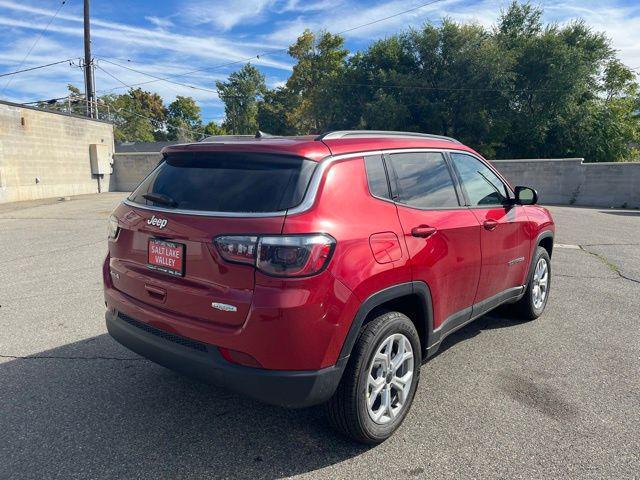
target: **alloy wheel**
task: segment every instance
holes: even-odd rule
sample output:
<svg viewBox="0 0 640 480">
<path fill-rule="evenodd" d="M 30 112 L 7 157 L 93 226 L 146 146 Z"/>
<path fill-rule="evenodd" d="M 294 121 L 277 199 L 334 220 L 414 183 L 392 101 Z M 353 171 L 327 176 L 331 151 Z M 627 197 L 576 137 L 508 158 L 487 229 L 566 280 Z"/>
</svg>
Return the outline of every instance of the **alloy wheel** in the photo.
<svg viewBox="0 0 640 480">
<path fill-rule="evenodd" d="M 386 338 L 379 346 L 371 361 L 368 369 L 367 386 L 365 393 L 365 399 L 369 416 L 375 423 L 383 425 L 393 421 L 400 413 L 407 403 L 411 389 L 414 370 L 414 358 L 412 346 L 408 338 L 402 334 L 396 333 Z"/>
</svg>

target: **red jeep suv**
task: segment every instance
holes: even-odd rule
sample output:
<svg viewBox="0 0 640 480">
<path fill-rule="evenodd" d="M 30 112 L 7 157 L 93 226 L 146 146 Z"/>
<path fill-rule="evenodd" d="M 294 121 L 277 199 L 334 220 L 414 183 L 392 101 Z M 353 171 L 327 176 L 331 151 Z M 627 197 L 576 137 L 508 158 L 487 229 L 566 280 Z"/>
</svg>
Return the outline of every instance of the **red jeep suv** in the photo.
<svg viewBox="0 0 640 480">
<path fill-rule="evenodd" d="M 161 162 L 115 210 L 109 222 L 109 250 L 103 269 L 108 331 L 120 344 L 162 365 L 267 402 L 288 407 L 303 407 L 324 403 L 331 425 L 357 441 L 373 444 L 387 439 L 406 417 L 416 391 L 422 362 L 435 353 L 445 336 L 500 305 L 509 303 L 514 317 L 533 319 L 542 314 L 549 296 L 554 224 L 548 210 L 536 205 L 537 193 L 528 187 L 513 187 L 480 155 L 452 138 L 416 133 L 364 131 L 337 131 L 314 137 L 273 137 L 259 133 L 254 137 L 212 137 L 200 143 L 165 147 Z"/>
</svg>

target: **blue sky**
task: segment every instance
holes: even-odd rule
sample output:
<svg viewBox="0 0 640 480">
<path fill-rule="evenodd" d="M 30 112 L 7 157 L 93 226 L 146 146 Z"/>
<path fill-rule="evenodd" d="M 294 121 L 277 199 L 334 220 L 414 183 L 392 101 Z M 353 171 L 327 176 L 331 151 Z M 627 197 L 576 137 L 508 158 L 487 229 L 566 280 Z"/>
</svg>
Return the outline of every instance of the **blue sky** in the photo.
<svg viewBox="0 0 640 480">
<path fill-rule="evenodd" d="M 177 95 L 192 95 L 202 107 L 204 121 L 220 121 L 224 115 L 223 106 L 213 91 L 216 79 L 224 79 L 242 64 L 217 68 L 213 67 L 247 58 L 266 51 L 270 54 L 251 61 L 265 74 L 269 86 L 279 85 L 288 77 L 292 63 L 285 50 L 305 28 L 337 32 L 370 22 L 425 3 L 427 0 L 360 1 L 356 0 L 165 0 L 92 0 L 93 53 L 102 69 L 96 72 L 96 87 L 99 93 L 127 91 L 123 84 L 131 85 L 149 81 L 142 88 L 159 93 L 168 103 Z M 578 17 L 585 19 L 594 29 L 605 32 L 611 39 L 622 60 L 631 68 L 640 67 L 640 0 L 548 0 L 539 2 L 545 9 L 545 20 L 563 23 Z M 397 17 L 346 33 L 347 47 L 353 51 L 366 47 L 371 41 L 428 21 L 437 22 L 446 16 L 459 21 L 472 21 L 488 26 L 494 24 L 501 8 L 508 4 L 508 0 L 443 0 L 434 4 Z M 0 0 L 0 73 L 18 69 L 27 53 L 60 4 L 60 0 Z M 82 56 L 82 0 L 68 0 L 21 68 Z M 83 88 L 82 70 L 68 63 L 0 79 L 0 98 L 21 103 L 64 96 L 68 82 Z M 164 82 L 123 68 L 112 63 L 122 64 L 155 76 L 175 75 L 198 69 L 204 70 L 174 79 L 199 88 L 195 89 Z"/>
</svg>

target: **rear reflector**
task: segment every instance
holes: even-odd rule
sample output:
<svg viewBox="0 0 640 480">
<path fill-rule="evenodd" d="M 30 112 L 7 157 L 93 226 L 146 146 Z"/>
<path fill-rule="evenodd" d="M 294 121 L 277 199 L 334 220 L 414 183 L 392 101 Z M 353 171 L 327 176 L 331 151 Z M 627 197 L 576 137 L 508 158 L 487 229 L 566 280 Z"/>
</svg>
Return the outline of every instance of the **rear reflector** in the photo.
<svg viewBox="0 0 640 480">
<path fill-rule="evenodd" d="M 262 368 L 262 366 L 255 358 L 250 355 L 246 353 L 234 350 L 221 347 L 218 347 L 218 349 L 225 360 L 231 363 L 251 367 L 258 368 Z"/>
<path fill-rule="evenodd" d="M 311 234 L 309 235 L 270 236 L 220 236 L 215 238 L 214 242 L 221 256 L 226 260 L 232 262 L 251 264 L 264 273 L 269 275 L 283 277 L 302 277 L 316 274 L 325 268 L 329 261 L 336 243 L 331 236 L 324 234 Z"/>
</svg>

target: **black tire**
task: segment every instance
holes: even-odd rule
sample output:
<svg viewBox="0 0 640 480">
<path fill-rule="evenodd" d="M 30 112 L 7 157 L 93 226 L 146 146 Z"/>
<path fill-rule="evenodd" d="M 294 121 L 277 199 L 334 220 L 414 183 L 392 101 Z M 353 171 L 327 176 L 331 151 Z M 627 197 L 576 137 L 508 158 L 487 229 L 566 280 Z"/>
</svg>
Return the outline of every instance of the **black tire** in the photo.
<svg viewBox="0 0 640 480">
<path fill-rule="evenodd" d="M 414 325 L 406 315 L 398 312 L 383 312 L 364 325 L 352 352 L 343 376 L 335 394 L 324 406 L 329 422 L 334 429 L 346 436 L 358 442 L 371 445 L 378 444 L 389 438 L 400 425 L 410 409 L 418 385 L 421 361 L 421 349 L 419 336 Z M 384 341 L 390 336 L 397 333 L 404 335 L 410 342 L 413 352 L 413 374 L 406 400 L 395 418 L 383 425 L 374 422 L 369 413 L 366 403 L 370 362 Z"/>
<path fill-rule="evenodd" d="M 524 320 L 534 320 L 541 316 L 545 308 L 548 301 L 551 288 L 551 261 L 547 250 L 542 247 L 537 247 L 535 254 L 534 260 L 531 265 L 525 292 L 522 298 L 512 305 L 507 306 L 509 313 L 513 313 L 518 318 Z M 547 266 L 547 287 L 545 296 L 542 304 L 537 307 L 534 302 L 534 279 L 536 266 L 541 259 L 545 259 Z"/>
</svg>

